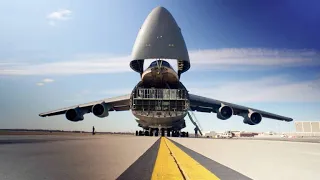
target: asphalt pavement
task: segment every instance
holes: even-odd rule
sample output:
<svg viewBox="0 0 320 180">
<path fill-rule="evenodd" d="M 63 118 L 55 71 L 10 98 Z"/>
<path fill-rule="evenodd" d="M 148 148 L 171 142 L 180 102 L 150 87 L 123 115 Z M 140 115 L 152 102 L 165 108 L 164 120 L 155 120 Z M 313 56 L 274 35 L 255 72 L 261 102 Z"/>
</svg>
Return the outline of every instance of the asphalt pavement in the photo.
<svg viewBox="0 0 320 180">
<path fill-rule="evenodd" d="M 320 143 L 274 141 L 266 140 L 224 139 L 182 138 L 140 137 L 125 135 L 64 136 L 37 135 L 39 136 L 0 136 L 0 180 L 33 180 L 44 179 L 48 180 L 55 179 L 63 180 L 82 179 L 140 179 L 188 179 L 257 179 L 261 180 L 268 179 L 278 180 L 289 179 L 316 179 L 320 174 L 319 168 L 320 160 Z"/>
</svg>

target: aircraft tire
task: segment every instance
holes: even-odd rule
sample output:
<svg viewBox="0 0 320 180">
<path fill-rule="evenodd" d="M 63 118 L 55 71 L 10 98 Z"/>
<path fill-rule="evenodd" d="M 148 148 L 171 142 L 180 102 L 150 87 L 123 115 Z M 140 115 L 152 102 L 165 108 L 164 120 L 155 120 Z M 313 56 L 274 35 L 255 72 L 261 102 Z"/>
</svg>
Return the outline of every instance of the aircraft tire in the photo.
<svg viewBox="0 0 320 180">
<path fill-rule="evenodd" d="M 172 137 L 179 137 L 178 131 L 173 131 L 172 133 Z"/>
<path fill-rule="evenodd" d="M 165 136 L 165 130 L 163 129 L 161 129 L 161 136 Z"/>
<path fill-rule="evenodd" d="M 181 137 L 185 137 L 185 132 L 181 132 Z"/>
<path fill-rule="evenodd" d="M 149 131 L 145 131 L 144 135 L 147 136 L 149 136 Z"/>
</svg>

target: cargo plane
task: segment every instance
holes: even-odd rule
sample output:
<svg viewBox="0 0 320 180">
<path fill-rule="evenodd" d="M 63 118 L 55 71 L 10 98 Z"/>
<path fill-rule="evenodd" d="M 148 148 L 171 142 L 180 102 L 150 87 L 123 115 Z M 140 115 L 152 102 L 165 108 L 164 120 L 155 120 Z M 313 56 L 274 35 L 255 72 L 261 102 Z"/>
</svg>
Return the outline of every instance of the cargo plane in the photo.
<svg viewBox="0 0 320 180">
<path fill-rule="evenodd" d="M 244 106 L 234 104 L 189 93 L 187 89 L 180 80 L 181 75 L 189 70 L 191 65 L 187 48 L 180 29 L 170 12 L 165 7 L 155 7 L 147 17 L 139 31 L 132 52 L 132 60 L 129 65 L 133 70 L 140 74 L 141 79 L 133 89 L 130 94 L 125 95 L 77 105 L 39 114 L 42 117 L 60 115 L 64 114 L 69 121 L 76 122 L 84 120 L 84 114 L 91 113 L 100 118 L 108 117 L 110 111 L 126 111 L 130 110 L 135 117 L 138 125 L 142 130 L 136 132 L 136 135 L 157 136 L 161 133 L 161 135 L 174 136 L 187 136 L 187 133 L 180 131 L 186 127 L 185 118 L 189 111 L 194 111 L 208 113 L 216 113 L 217 117 L 222 120 L 226 120 L 234 115 L 243 117 L 243 123 L 250 125 L 256 125 L 260 123 L 262 118 L 266 118 L 289 122 L 294 119 L 287 117 Z M 176 70 L 168 63 L 168 59 L 177 61 L 177 65 Z M 154 60 L 148 67 L 144 67 L 145 60 Z"/>
</svg>

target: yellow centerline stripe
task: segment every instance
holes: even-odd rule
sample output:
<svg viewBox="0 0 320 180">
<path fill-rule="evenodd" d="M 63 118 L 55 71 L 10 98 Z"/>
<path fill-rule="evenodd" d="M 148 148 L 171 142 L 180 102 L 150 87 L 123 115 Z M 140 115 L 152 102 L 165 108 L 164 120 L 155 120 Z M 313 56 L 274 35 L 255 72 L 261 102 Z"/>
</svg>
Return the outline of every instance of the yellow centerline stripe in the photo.
<svg viewBox="0 0 320 180">
<path fill-rule="evenodd" d="M 165 140 L 164 138 L 161 138 L 160 144 L 157 157 L 152 175 L 152 180 L 177 180 L 184 179 L 176 164 L 174 159 L 170 154 L 170 152 L 166 145 Z"/>
<path fill-rule="evenodd" d="M 185 179 L 190 180 L 188 179 L 203 180 L 219 180 L 219 178 L 196 161 L 179 148 L 176 145 L 166 138 L 162 137 L 161 140 L 158 154 L 154 169 L 152 176 L 152 180 L 155 179 Z"/>
<path fill-rule="evenodd" d="M 219 178 L 211 172 L 204 167 L 199 163 L 191 157 L 169 140 L 167 139 L 165 139 L 166 142 L 170 150 L 175 158 L 179 164 L 180 167 L 185 174 L 183 175 L 187 178 L 185 179 L 208 180 L 219 180 Z"/>
</svg>

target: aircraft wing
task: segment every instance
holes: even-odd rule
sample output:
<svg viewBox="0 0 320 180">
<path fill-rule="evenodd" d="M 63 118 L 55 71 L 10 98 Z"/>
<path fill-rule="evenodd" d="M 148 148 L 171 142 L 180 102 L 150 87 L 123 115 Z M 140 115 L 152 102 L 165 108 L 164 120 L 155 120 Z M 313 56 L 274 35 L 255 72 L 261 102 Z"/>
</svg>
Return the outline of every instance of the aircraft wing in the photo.
<svg viewBox="0 0 320 180">
<path fill-rule="evenodd" d="M 67 110 L 72 109 L 79 108 L 84 112 L 89 113 L 92 111 L 92 107 L 97 104 L 103 103 L 103 102 L 107 104 L 110 108 L 109 111 L 122 111 L 129 110 L 130 108 L 130 94 L 127 95 L 110 98 L 104 99 L 97 101 L 77 105 L 60 109 L 47 112 L 39 114 L 39 116 L 43 117 L 50 116 L 65 114 Z"/>
<path fill-rule="evenodd" d="M 233 110 L 233 115 L 237 115 L 242 116 L 246 115 L 251 112 L 255 112 L 260 113 L 262 117 L 289 122 L 294 120 L 291 118 L 275 114 L 247 107 L 234 104 L 213 99 L 200 96 L 191 94 L 189 94 L 190 106 L 191 111 L 206 112 L 210 113 L 211 112 L 218 113 L 220 107 L 223 106 L 228 106 L 232 108 Z"/>
</svg>

